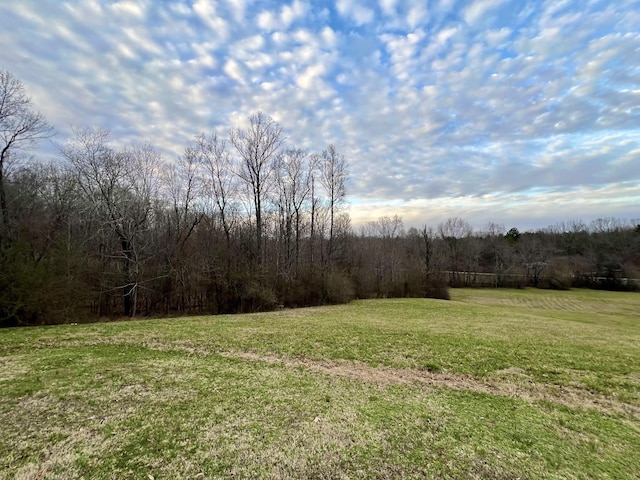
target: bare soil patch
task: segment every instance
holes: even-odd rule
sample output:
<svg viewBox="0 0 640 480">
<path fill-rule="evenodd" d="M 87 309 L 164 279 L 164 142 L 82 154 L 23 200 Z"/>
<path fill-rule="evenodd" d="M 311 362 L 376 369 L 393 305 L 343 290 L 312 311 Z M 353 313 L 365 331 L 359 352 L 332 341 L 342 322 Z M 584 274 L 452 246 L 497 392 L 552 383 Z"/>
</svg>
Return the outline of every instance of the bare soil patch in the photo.
<svg viewBox="0 0 640 480">
<path fill-rule="evenodd" d="M 152 350 L 185 352 L 189 355 L 218 355 L 223 357 L 277 364 L 292 369 L 303 368 L 313 372 L 374 384 L 382 387 L 390 385 L 421 385 L 425 387 L 444 388 L 469 391 L 513 398 L 519 398 L 531 403 L 540 402 L 549 402 L 574 408 L 593 408 L 604 413 L 626 414 L 640 419 L 640 406 L 621 401 L 612 396 L 607 396 L 590 390 L 585 387 L 562 385 L 534 381 L 522 368 L 515 366 L 496 371 L 490 376 L 479 378 L 475 376 L 448 372 L 434 372 L 412 368 L 396 368 L 385 366 L 372 366 L 362 362 L 343 360 L 328 360 L 316 361 L 302 358 L 291 358 L 254 352 L 213 350 L 200 346 L 195 346 L 188 342 L 178 342 L 166 343 L 156 340 L 142 342 L 143 346 Z M 113 343 L 137 343 L 132 340 L 116 338 Z M 94 344 L 92 342 L 78 341 L 78 345 Z M 95 341 L 96 345 L 106 341 Z"/>
<path fill-rule="evenodd" d="M 314 372 L 375 384 L 380 386 L 417 384 L 427 387 L 445 388 L 457 390 L 462 390 L 521 399 L 531 403 L 546 401 L 574 408 L 593 408 L 605 413 L 615 413 L 631 415 L 640 419 L 640 408 L 581 388 L 542 383 L 531 381 L 522 368 L 514 367 L 498 371 L 493 375 L 482 379 L 469 375 L 450 373 L 439 373 L 405 368 L 401 369 L 382 366 L 375 367 L 356 361 L 313 361 L 306 359 L 293 359 L 250 352 L 217 352 L 224 357 L 263 362 L 282 365 L 288 368 L 304 368 Z"/>
</svg>

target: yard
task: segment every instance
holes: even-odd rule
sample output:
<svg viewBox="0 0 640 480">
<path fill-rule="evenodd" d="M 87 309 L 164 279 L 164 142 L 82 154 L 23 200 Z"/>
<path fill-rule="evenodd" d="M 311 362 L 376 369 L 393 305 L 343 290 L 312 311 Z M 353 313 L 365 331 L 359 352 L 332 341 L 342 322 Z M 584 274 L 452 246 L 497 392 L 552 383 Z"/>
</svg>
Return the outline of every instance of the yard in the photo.
<svg viewBox="0 0 640 480">
<path fill-rule="evenodd" d="M 640 479 L 640 294 L 595 291 L 487 290 L 452 289 L 452 300 L 408 299 L 363 300 L 344 305 L 246 315 L 159 319 L 0 330 L 0 478 L 32 479 L 103 478 L 316 478 L 321 479 L 448 478 L 627 478 Z"/>
</svg>

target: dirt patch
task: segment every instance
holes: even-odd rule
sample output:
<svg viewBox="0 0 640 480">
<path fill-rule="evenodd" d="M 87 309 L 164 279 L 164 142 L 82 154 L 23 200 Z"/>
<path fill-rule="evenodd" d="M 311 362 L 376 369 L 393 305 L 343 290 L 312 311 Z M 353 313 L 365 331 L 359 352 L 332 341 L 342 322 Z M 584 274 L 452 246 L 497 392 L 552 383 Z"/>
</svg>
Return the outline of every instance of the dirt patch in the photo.
<svg viewBox="0 0 640 480">
<path fill-rule="evenodd" d="M 428 387 L 439 387 L 457 390 L 465 390 L 513 398 L 519 398 L 531 403 L 546 401 L 575 408 L 593 408 L 605 413 L 615 412 L 640 418 L 640 407 L 621 402 L 611 398 L 593 393 L 585 389 L 574 387 L 538 383 L 531 381 L 523 370 L 517 367 L 513 367 L 497 372 L 497 375 L 483 379 L 468 375 L 449 373 L 439 373 L 410 369 L 400 369 L 382 366 L 374 367 L 360 362 L 350 361 L 313 361 L 305 359 L 292 359 L 249 352 L 219 352 L 218 354 L 227 358 L 236 358 L 282 365 L 288 368 L 304 368 L 314 372 L 370 383 L 382 386 L 419 384 Z"/>
<path fill-rule="evenodd" d="M 395 368 L 383 366 L 374 367 L 361 362 L 341 360 L 333 361 L 326 360 L 318 361 L 306 359 L 298 359 L 241 351 L 223 351 L 194 346 L 186 342 L 165 343 L 158 341 L 148 341 L 141 344 L 145 347 L 153 350 L 166 351 L 177 351 L 199 356 L 216 355 L 224 357 L 282 365 L 287 368 L 303 368 L 313 372 L 375 384 L 383 387 L 389 385 L 409 385 L 416 384 L 428 387 L 462 390 L 521 399 L 531 403 L 548 402 L 576 408 L 593 408 L 608 414 L 614 413 L 629 415 L 640 419 L 640 406 L 624 402 L 613 397 L 599 394 L 582 387 L 535 382 L 522 368 L 514 366 L 494 372 L 492 376 L 481 378 L 470 375 L 442 372 L 433 372 L 411 368 Z"/>
<path fill-rule="evenodd" d="M 28 366 L 28 361 L 25 356 L 21 355 L 22 356 L 12 355 L 14 356 L 0 358 L 0 382 L 12 380 L 26 375 L 29 370 Z"/>
<path fill-rule="evenodd" d="M 81 456 L 97 456 L 104 452 L 108 452 L 113 446 L 114 440 L 109 438 L 105 439 L 95 431 L 87 428 L 81 428 L 69 435 L 64 439 L 56 443 L 43 448 L 37 461 L 31 461 L 19 467 L 14 474 L 15 479 L 46 479 L 81 478 L 81 472 L 77 470 L 76 463 Z"/>
<path fill-rule="evenodd" d="M 496 372 L 497 375 L 510 375 L 523 376 L 527 376 L 526 372 L 522 369 L 518 367 L 508 367 L 510 368 L 503 369 Z"/>
</svg>

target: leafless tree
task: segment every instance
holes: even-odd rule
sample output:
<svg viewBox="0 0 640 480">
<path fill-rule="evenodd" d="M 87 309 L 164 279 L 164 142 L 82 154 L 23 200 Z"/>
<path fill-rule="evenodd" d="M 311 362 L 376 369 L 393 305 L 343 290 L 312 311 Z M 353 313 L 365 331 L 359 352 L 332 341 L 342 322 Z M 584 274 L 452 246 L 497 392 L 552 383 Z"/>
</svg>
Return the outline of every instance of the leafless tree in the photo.
<svg viewBox="0 0 640 480">
<path fill-rule="evenodd" d="M 436 235 L 432 227 L 427 227 L 425 224 L 420 233 L 421 246 L 420 251 L 423 265 L 424 287 L 425 296 L 428 295 L 433 282 L 432 278 L 437 271 L 435 247 Z"/>
<path fill-rule="evenodd" d="M 328 255 L 327 255 L 329 263 L 333 261 L 335 245 L 337 218 L 340 208 L 344 204 L 346 197 L 346 192 L 347 164 L 343 154 L 339 153 L 334 145 L 329 145 L 320 155 L 318 159 L 318 167 L 320 171 L 320 183 L 324 188 L 328 196 L 329 224 Z"/>
<path fill-rule="evenodd" d="M 274 162 L 282 146 L 283 140 L 283 128 L 269 116 L 265 116 L 261 111 L 249 116 L 249 126 L 245 129 L 233 130 L 230 136 L 231 142 L 240 158 L 241 164 L 237 173 L 248 188 L 251 194 L 251 199 L 255 217 L 256 241 L 256 257 L 259 265 L 263 265 L 263 235 L 264 231 L 263 210 L 265 200 L 268 193 L 274 170 Z"/>
<path fill-rule="evenodd" d="M 164 170 L 164 189 L 170 212 L 170 227 L 173 240 L 172 250 L 174 254 L 179 253 L 202 218 L 203 213 L 197 208 L 197 202 L 201 199 L 204 192 L 203 178 L 200 174 L 200 165 L 197 158 L 187 149 L 184 155 L 180 156 L 174 164 L 167 166 Z"/>
<path fill-rule="evenodd" d="M 378 248 L 373 252 L 368 252 L 372 257 L 375 266 L 376 286 L 379 297 L 384 292 L 385 296 L 392 290 L 398 290 L 397 286 L 402 279 L 403 269 L 402 252 L 403 248 L 401 239 L 404 235 L 403 219 L 397 215 L 391 216 L 382 216 L 377 220 L 368 222 L 365 229 L 369 235 L 375 237 Z"/>
<path fill-rule="evenodd" d="M 33 110 L 31 99 L 26 95 L 23 83 L 6 70 L 0 70 L 0 243 L 5 237 L 9 222 L 9 213 L 7 209 L 7 201 L 5 187 L 5 176 L 8 162 L 17 151 L 31 148 L 39 140 L 48 137 L 52 134 L 52 129 L 47 123 L 43 115 Z"/>
<path fill-rule="evenodd" d="M 238 192 L 238 177 L 235 172 L 236 166 L 224 140 L 214 133 L 207 137 L 204 133 L 196 137 L 193 147 L 188 148 L 185 155 L 196 157 L 204 170 L 204 182 L 205 192 L 220 220 L 225 236 L 227 253 L 231 246 L 231 235 L 236 219 L 236 199 Z"/>
<path fill-rule="evenodd" d="M 102 129 L 76 129 L 74 138 L 61 148 L 61 153 L 69 162 L 76 173 L 78 182 L 86 198 L 93 207 L 96 216 L 108 233 L 114 234 L 118 245 L 117 251 L 105 255 L 121 262 L 123 281 L 114 287 L 122 292 L 124 315 L 135 316 L 138 291 L 140 284 L 140 269 L 148 246 L 149 238 L 144 235 L 150 225 L 154 199 L 158 198 L 158 173 L 162 160 L 161 153 L 146 143 L 129 149 L 115 150 L 109 144 L 110 131 Z"/>
<path fill-rule="evenodd" d="M 527 282 L 537 287 L 544 271 L 549 267 L 549 261 L 553 254 L 553 237 L 559 238 L 559 234 L 551 234 L 548 232 L 538 232 L 536 233 L 524 233 L 518 241 L 517 250 L 522 264 L 525 270 Z"/>
<path fill-rule="evenodd" d="M 162 221 L 156 231 L 157 237 L 156 242 L 160 249 L 162 261 L 153 262 L 163 269 L 155 274 L 162 280 L 163 290 L 162 300 L 167 311 L 175 300 L 174 306 L 181 312 L 193 305 L 189 278 L 194 269 L 190 265 L 191 257 L 188 244 L 203 217 L 204 213 L 201 203 L 203 196 L 203 181 L 198 160 L 187 149 L 184 154 L 165 166 L 161 173 L 161 199 L 156 206 L 155 216 Z"/>
<path fill-rule="evenodd" d="M 311 186 L 310 191 L 310 220 L 309 243 L 309 263 L 312 267 L 315 263 L 316 255 L 316 248 L 317 238 L 322 236 L 324 228 L 323 223 L 321 220 L 320 197 L 318 193 L 318 176 L 316 170 L 318 166 L 319 155 L 312 155 L 312 165 L 310 182 Z"/>
<path fill-rule="evenodd" d="M 279 157 L 278 166 L 278 172 L 279 202 L 282 219 L 283 235 L 285 243 L 286 257 L 289 264 L 293 261 L 296 275 L 299 271 L 303 213 L 303 206 L 308 200 L 311 194 L 312 186 L 313 165 L 310 157 L 307 152 L 299 148 L 294 148 L 286 151 Z"/>
<path fill-rule="evenodd" d="M 503 286 L 507 272 L 514 266 L 513 251 L 509 242 L 516 242 L 517 235 L 515 229 L 505 233 L 505 229 L 504 225 L 493 222 L 489 222 L 480 234 L 482 239 L 483 255 L 486 261 L 491 267 L 491 273 L 493 273 L 493 286 L 498 287 Z"/>
<path fill-rule="evenodd" d="M 472 228 L 468 222 L 458 217 L 454 217 L 448 219 L 438 225 L 438 232 L 441 238 L 447 245 L 449 252 L 449 264 L 450 278 L 451 282 L 455 284 L 460 283 L 460 275 L 459 271 L 461 267 L 462 258 L 463 254 L 462 249 L 462 240 L 469 237 L 472 232 Z"/>
<path fill-rule="evenodd" d="M 234 267 L 237 263 L 240 256 L 235 254 L 233 247 L 238 237 L 236 233 L 239 216 L 238 208 L 239 182 L 236 159 L 231 154 L 224 139 L 221 138 L 214 132 L 209 135 L 201 134 L 196 137 L 192 146 L 185 151 L 185 155 L 196 158 L 202 172 L 204 188 L 204 204 L 208 213 L 207 218 L 211 227 L 206 233 L 207 243 L 211 251 L 211 241 L 217 241 L 219 228 L 221 226 L 225 240 L 215 249 L 219 255 L 209 255 L 203 265 L 205 272 L 204 276 L 207 280 L 209 286 L 208 291 L 212 291 L 213 301 L 219 311 L 225 311 L 229 308 L 232 285 L 233 272 L 240 269 Z"/>
</svg>

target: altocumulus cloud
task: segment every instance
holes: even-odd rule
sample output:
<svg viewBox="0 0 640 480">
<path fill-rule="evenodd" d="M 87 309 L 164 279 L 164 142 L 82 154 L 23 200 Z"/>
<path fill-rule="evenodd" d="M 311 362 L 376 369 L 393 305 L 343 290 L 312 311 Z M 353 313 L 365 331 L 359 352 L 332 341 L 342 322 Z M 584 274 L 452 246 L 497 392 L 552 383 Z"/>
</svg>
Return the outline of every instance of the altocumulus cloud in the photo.
<svg viewBox="0 0 640 480">
<path fill-rule="evenodd" d="M 196 133 L 240 125 L 253 111 L 262 110 L 283 124 L 290 144 L 318 151 L 333 142 L 349 161 L 351 213 L 355 223 L 385 215 L 401 214 L 407 224 L 435 223 L 456 215 L 479 227 L 491 220 L 528 229 L 570 219 L 588 220 L 602 216 L 639 217 L 640 195 L 640 9 L 637 0 L 549 1 L 468 0 L 410 1 L 385 0 L 287 1 L 222 0 L 168 1 L 135 0 L 125 1 L 94 0 L 55 2 L 24 0 L 0 5 L 0 68 L 7 69 L 23 81 L 38 107 L 56 127 L 62 142 L 73 125 L 107 127 L 119 142 L 149 141 L 178 156 Z"/>
</svg>

